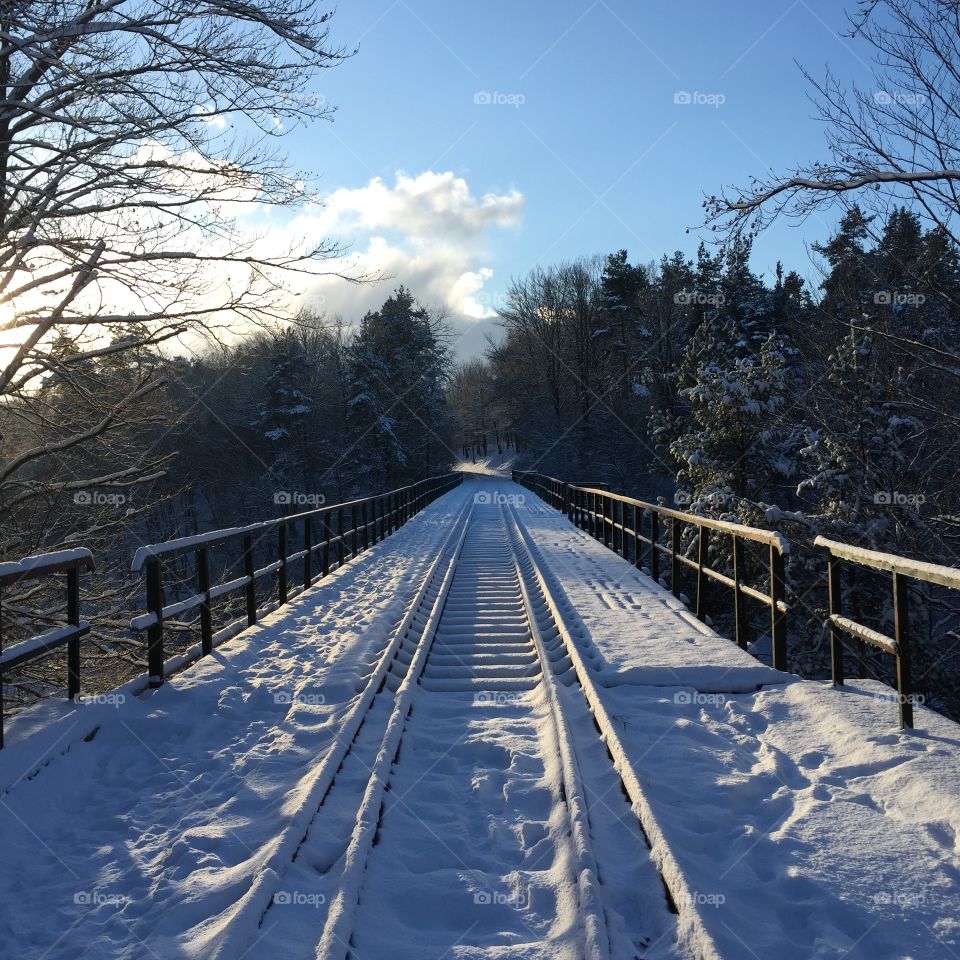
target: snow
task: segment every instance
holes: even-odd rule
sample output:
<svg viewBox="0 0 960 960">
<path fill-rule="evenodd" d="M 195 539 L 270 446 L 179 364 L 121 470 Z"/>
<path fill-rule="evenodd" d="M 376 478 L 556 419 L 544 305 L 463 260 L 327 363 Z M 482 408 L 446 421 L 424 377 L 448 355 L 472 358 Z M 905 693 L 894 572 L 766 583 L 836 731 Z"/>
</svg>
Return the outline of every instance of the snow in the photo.
<svg viewBox="0 0 960 960">
<path fill-rule="evenodd" d="M 4 666 L 25 656 L 45 649 L 52 651 L 61 646 L 76 633 L 84 634 L 89 631 L 89 624 L 85 621 L 81 621 L 79 625 L 69 625 L 53 629 L 44 633 L 22 641 L 11 646 L 5 647 L 0 655 L 0 667 Z"/>
<path fill-rule="evenodd" d="M 897 730 L 896 691 L 877 683 L 859 681 L 841 690 L 771 671 L 701 625 L 703 641 L 668 626 L 662 613 L 671 596 L 536 500 L 521 514 L 553 575 L 553 587 L 576 608 L 577 643 L 590 664 L 600 700 L 615 722 L 620 742 L 662 840 L 695 899 L 705 929 L 724 956 L 777 956 L 779 960 L 818 958 L 951 958 L 960 951 L 960 726 L 921 706 L 913 732 Z"/>
<path fill-rule="evenodd" d="M 834 541 L 819 535 L 814 542 L 815 546 L 829 550 L 839 557 L 881 570 L 896 571 L 913 578 L 954 588 L 960 590 L 960 573 L 954 568 L 923 561 L 914 560 Z"/>
<path fill-rule="evenodd" d="M 25 579 L 40 577 L 44 574 L 44 569 L 74 563 L 92 570 L 93 564 L 93 557 L 91 551 L 85 548 L 73 548 L 29 556 L 18 561 L 9 561 L 0 563 L 0 579 L 12 577 L 21 577 Z"/>
<path fill-rule="evenodd" d="M 773 670 L 699 622 L 676 598 L 505 476 L 510 456 L 470 465 L 475 475 L 387 539 L 152 692 L 136 680 L 106 698 L 42 704 L 7 720 L 7 748 L 0 752 L 0 899 L 11 906 L 0 919 L 3 954 L 20 958 L 259 958 L 315 956 L 308 929 L 352 930 L 356 957 L 422 960 L 463 939 L 447 956 L 574 957 L 583 944 L 573 933 L 580 903 L 599 898 L 614 960 L 695 956 L 944 960 L 960 952 L 960 727 L 920 706 L 914 731 L 899 732 L 894 690 L 861 680 L 838 690 Z M 574 644 L 567 662 L 585 685 L 559 683 L 486 699 L 413 687 L 377 710 L 407 717 L 399 763 L 345 764 L 326 802 L 331 819 L 312 832 L 308 827 L 385 664 L 382 653 L 414 611 L 412 602 L 464 508 L 494 513 L 491 490 L 510 498 Z M 342 857 L 359 829 L 340 887 L 320 884 L 319 870 Z M 588 811 L 589 837 L 578 835 L 558 798 L 566 794 Z M 362 827 L 334 815 L 370 790 Z M 679 914 L 671 919 L 654 863 L 671 889 Z M 567 728 L 554 723 L 555 704 L 562 704 Z"/>
</svg>

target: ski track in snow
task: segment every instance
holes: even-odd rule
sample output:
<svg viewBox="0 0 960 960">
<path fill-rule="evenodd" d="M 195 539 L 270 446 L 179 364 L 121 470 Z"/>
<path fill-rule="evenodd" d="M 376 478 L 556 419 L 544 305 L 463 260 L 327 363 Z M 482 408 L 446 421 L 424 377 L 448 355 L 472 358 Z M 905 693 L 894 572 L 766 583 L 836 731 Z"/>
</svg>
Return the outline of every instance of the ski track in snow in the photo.
<svg viewBox="0 0 960 960">
<path fill-rule="evenodd" d="M 477 492 L 495 490 L 526 498 L 517 511 L 601 703 L 615 728 L 617 744 L 642 789 L 654 846 L 664 843 L 692 901 L 679 904 L 681 918 L 695 914 L 724 957 L 835 960 L 943 960 L 960 955 L 960 727 L 920 707 L 914 732 L 901 733 L 888 687 L 859 680 L 841 691 L 774 671 L 697 621 L 680 601 L 486 463 L 476 465 L 477 476 L 320 584 L 154 691 L 113 706 L 43 706 L 8 722 L 8 747 L 0 753 L 0 955 L 20 958 L 207 957 L 223 943 L 222 932 L 309 794 L 307 785 L 461 510 Z M 423 684 L 415 690 L 353 915 L 353 958 L 579 957 L 582 947 L 557 738 L 543 684 L 479 702 L 469 690 L 430 690 L 430 659 Z M 558 687 L 580 768 L 612 957 L 674 957 L 673 928 L 637 824 L 576 684 Z M 336 891 L 356 811 L 391 703 L 379 699 L 291 865 L 269 879 L 275 894 L 247 957 L 312 957 Z"/>
</svg>

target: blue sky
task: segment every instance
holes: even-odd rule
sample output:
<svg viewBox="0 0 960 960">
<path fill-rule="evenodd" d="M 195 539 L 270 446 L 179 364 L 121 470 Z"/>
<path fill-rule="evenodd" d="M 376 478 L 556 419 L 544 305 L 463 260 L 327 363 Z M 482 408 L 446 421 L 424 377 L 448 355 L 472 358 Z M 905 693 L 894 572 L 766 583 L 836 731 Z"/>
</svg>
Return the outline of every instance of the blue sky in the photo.
<svg viewBox="0 0 960 960">
<path fill-rule="evenodd" d="M 644 4 L 625 0 L 461 3 L 448 0 L 364 0 L 339 6 L 331 24 L 333 42 L 360 49 L 353 59 L 321 75 L 311 88 L 338 108 L 334 122 L 292 132 L 285 143 L 295 164 L 321 173 L 320 188 L 335 198 L 328 215 L 300 222 L 351 242 L 363 266 L 384 268 L 392 277 L 370 291 L 333 283 L 322 286 L 325 308 L 352 317 L 405 281 L 425 303 L 448 302 L 466 334 L 459 348 L 464 355 L 479 349 L 491 322 L 477 317 L 495 307 L 510 278 L 538 265 L 627 247 L 633 262 L 646 262 L 672 250 L 696 251 L 703 195 L 773 168 L 781 171 L 824 154 L 824 136 L 795 60 L 820 76 L 827 63 L 840 78 L 870 83 L 864 46 L 839 35 L 846 26 L 843 3 L 832 0 L 757 0 L 725 3 L 691 0 Z M 754 268 L 769 274 L 778 258 L 813 279 L 806 243 L 826 238 L 831 222 L 809 220 L 804 226 L 778 225 L 757 241 Z M 674 102 L 685 91 L 694 103 Z"/>
</svg>

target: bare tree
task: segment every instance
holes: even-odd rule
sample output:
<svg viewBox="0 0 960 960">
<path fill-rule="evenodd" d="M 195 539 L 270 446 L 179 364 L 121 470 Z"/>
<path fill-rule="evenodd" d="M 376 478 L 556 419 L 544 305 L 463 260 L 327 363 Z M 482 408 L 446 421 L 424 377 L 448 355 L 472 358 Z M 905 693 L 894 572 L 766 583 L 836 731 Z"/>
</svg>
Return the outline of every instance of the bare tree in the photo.
<svg viewBox="0 0 960 960">
<path fill-rule="evenodd" d="M 956 0 L 860 0 L 856 12 L 850 17 L 851 37 L 865 42 L 872 50 L 874 66 L 872 88 L 843 87 L 829 71 L 821 81 L 804 72 L 813 89 L 812 98 L 827 131 L 830 159 L 799 168 L 789 175 L 754 178 L 748 187 L 730 189 L 705 201 L 709 221 L 718 229 L 756 233 L 781 214 L 802 217 L 831 205 L 857 203 L 862 209 L 886 215 L 891 205 L 911 202 L 956 242 L 957 216 L 960 208 L 960 5 Z"/>
<path fill-rule="evenodd" d="M 237 214 L 304 203 L 312 194 L 303 173 L 289 171 L 275 139 L 298 124 L 332 115 L 325 101 L 306 92 L 316 70 L 336 65 L 347 54 L 329 45 L 329 14 L 313 0 L 17 0 L 0 4 L 0 389 L 4 430 L 0 443 L 0 519 L 21 503 L 56 491 L 137 483 L 156 468 L 133 450 L 118 451 L 115 464 L 102 470 L 68 455 L 130 424 L 131 418 L 158 416 L 155 393 L 162 383 L 159 365 L 149 361 L 161 344 L 199 332 L 216 334 L 238 323 L 282 315 L 292 279 L 317 273 L 335 248 L 298 242 L 279 252 L 244 227 Z M 129 360 L 127 376 L 114 377 L 110 390 L 100 388 L 105 372 Z"/>
</svg>

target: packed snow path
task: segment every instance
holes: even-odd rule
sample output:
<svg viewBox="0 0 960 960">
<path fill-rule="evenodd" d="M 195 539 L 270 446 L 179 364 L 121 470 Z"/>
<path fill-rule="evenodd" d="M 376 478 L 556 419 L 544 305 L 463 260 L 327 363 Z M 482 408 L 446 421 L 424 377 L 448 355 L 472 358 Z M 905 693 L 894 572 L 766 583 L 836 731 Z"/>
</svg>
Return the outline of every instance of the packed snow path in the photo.
<svg viewBox="0 0 960 960">
<path fill-rule="evenodd" d="M 575 749 L 553 674 L 555 660 L 565 670 L 557 626 L 541 631 L 552 619 L 534 582 L 521 583 L 522 564 L 511 541 L 508 518 L 500 506 L 475 505 L 419 597 L 381 686 L 258 927 L 266 932 L 250 952 L 251 958 L 381 957 L 418 959 L 498 956 L 603 960 L 611 955 L 610 936 L 600 899 L 595 842 L 609 855 L 604 864 L 612 890 L 632 891 L 609 910 L 616 919 L 615 956 L 673 957 L 676 934 L 663 889 L 636 820 L 622 796 L 613 790 L 614 769 L 593 732 Z M 580 776 L 579 756 L 591 762 L 595 781 L 609 797 L 594 792 L 592 819 Z M 578 722 L 589 722 L 582 701 Z"/>
<path fill-rule="evenodd" d="M 888 689 L 860 681 L 840 691 L 773 671 L 699 623 L 673 596 L 507 479 L 488 475 L 466 482 L 396 533 L 160 689 L 137 697 L 123 692 L 70 710 L 53 703 L 13 718 L 0 768 L 0 957 L 34 958 L 323 958 L 609 956 L 626 960 L 661 957 L 948 958 L 960 955 L 960 732 L 955 724 L 920 708 L 915 732 L 899 732 Z"/>
</svg>

